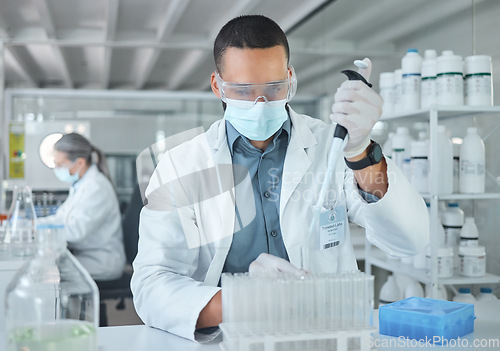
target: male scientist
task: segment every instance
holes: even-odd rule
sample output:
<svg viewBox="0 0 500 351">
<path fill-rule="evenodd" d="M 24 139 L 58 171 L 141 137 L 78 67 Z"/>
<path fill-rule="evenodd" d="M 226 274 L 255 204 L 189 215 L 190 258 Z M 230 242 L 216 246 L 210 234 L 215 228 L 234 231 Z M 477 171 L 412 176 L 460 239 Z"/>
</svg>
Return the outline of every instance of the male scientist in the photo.
<svg viewBox="0 0 500 351">
<path fill-rule="evenodd" d="M 224 117 L 213 124 L 208 131 L 167 151 L 152 176 L 146 191 L 147 204 L 141 212 L 139 246 L 131 285 L 136 309 L 145 324 L 193 340 L 206 340 L 222 321 L 220 277 L 222 273 L 257 271 L 294 271 L 301 267 L 303 248 L 309 248 L 310 269 L 332 273 L 357 269 L 347 220 L 364 227 L 369 241 L 390 255 L 399 257 L 415 255 L 423 250 L 428 241 L 429 231 L 428 213 L 424 201 L 394 164 L 382 155 L 379 145 L 370 139 L 370 132 L 382 113 L 382 98 L 362 81 L 345 81 L 336 92 L 331 117 L 333 125 L 294 112 L 288 103 L 295 93 L 297 83 L 293 69 L 289 64 L 289 47 L 285 34 L 275 22 L 261 15 L 235 17 L 221 29 L 215 40 L 213 51 L 216 68 L 211 77 L 211 89 L 223 101 Z M 317 231 L 311 235 L 309 230 L 327 167 L 327 162 L 336 124 L 344 126 L 348 132 L 348 140 L 336 168 L 318 219 Z M 368 67 L 359 71 L 368 81 L 371 68 L 370 60 L 364 59 Z M 334 226 L 323 222 L 333 221 Z"/>
</svg>

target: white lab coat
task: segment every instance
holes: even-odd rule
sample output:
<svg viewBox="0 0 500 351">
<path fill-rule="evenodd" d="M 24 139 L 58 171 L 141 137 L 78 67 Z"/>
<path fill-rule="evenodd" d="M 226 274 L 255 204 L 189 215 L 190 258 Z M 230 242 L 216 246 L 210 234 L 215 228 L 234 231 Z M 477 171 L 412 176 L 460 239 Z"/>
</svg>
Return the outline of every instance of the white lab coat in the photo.
<svg viewBox="0 0 500 351">
<path fill-rule="evenodd" d="M 125 256 L 119 206 L 116 194 L 111 183 L 98 169 L 96 165 L 92 165 L 78 182 L 72 187 L 66 200 L 58 209 L 55 215 L 38 219 L 40 223 L 48 223 L 63 224 L 68 247 L 83 266 L 95 280 L 110 280 L 117 279 L 122 275 L 125 263 Z"/>
<path fill-rule="evenodd" d="M 227 142 L 224 120 L 219 120 L 213 124 L 207 132 L 167 152 L 151 178 L 146 194 L 150 203 L 141 211 L 139 249 L 134 264 L 134 272 L 131 284 L 137 312 L 146 324 L 189 339 L 195 340 L 195 327 L 199 313 L 219 289 L 217 286 L 232 239 L 235 217 L 235 211 L 232 192 L 223 190 L 230 188 L 233 177 L 222 172 L 223 166 L 232 162 Z M 337 191 L 345 195 L 349 220 L 366 228 L 366 236 L 375 245 L 394 257 L 414 255 L 422 251 L 427 243 L 429 234 L 428 214 L 424 201 L 390 159 L 386 159 L 388 165 L 389 187 L 384 197 L 377 202 L 369 204 L 360 196 L 352 171 L 345 167 L 343 157 L 339 157 L 335 176 Z M 291 263 L 300 267 L 300 247 L 309 246 L 307 241 L 313 206 L 319 193 L 322 178 L 314 178 L 325 173 L 327 157 L 333 134 L 333 126 L 307 116 L 299 115 L 290 109 L 292 124 L 291 137 L 284 163 L 280 203 L 280 222 L 284 243 Z M 346 239 L 342 245 L 314 253 L 314 261 L 326 271 L 335 272 L 358 269 L 347 227 Z M 216 165 L 221 179 L 221 190 L 219 194 L 208 199 L 201 184 L 195 183 L 189 190 L 185 182 L 175 183 L 176 179 L 186 179 L 187 175 L 212 168 Z M 176 209 L 161 207 L 161 202 L 169 201 L 169 193 L 176 187 L 183 189 L 174 193 L 181 207 Z"/>
</svg>

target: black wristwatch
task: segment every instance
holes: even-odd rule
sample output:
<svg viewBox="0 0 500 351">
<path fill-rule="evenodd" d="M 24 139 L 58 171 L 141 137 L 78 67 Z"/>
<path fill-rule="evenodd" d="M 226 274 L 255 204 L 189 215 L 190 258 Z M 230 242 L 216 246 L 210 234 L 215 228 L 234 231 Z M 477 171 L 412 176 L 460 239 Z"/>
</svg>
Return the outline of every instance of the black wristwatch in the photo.
<svg viewBox="0 0 500 351">
<path fill-rule="evenodd" d="M 372 140 L 371 139 L 371 144 L 368 146 L 367 155 L 366 157 L 358 161 L 351 162 L 344 158 L 346 164 L 350 169 L 355 170 L 360 170 L 375 164 L 378 164 L 382 159 L 382 150 L 379 144 Z"/>
</svg>

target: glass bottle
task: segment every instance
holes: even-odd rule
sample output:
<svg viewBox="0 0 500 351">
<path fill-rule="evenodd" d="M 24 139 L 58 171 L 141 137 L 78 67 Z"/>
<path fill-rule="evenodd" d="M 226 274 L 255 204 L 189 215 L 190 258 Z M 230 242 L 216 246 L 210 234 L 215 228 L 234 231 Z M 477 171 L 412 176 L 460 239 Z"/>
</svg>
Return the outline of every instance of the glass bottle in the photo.
<svg viewBox="0 0 500 351">
<path fill-rule="evenodd" d="M 15 186 L 13 192 L 13 200 L 7 216 L 7 223 L 5 229 L 5 235 L 1 246 L 15 256 L 26 257 L 34 255 L 36 247 L 35 239 L 36 227 L 36 216 L 33 204 L 31 188 L 28 186 Z"/>
<path fill-rule="evenodd" d="M 7 351 L 21 350 L 40 351 L 60 351 L 65 350 L 80 351 L 97 351 L 96 331 L 99 324 L 99 295 L 97 286 L 89 274 L 66 248 L 62 226 L 46 224 L 38 226 L 37 235 L 38 250 L 35 255 L 16 275 L 7 288 L 5 304 L 6 308 L 5 314 Z"/>
</svg>

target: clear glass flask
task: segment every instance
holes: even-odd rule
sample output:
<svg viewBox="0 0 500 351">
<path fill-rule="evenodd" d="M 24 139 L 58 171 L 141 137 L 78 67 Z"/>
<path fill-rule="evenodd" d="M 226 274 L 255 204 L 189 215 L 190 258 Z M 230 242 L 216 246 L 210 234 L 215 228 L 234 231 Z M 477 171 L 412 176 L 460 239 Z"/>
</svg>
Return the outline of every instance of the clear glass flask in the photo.
<svg viewBox="0 0 500 351">
<path fill-rule="evenodd" d="M 7 351 L 21 350 L 40 351 L 97 351 L 96 331 L 99 324 L 99 295 L 97 286 L 89 274 L 66 248 L 66 243 L 63 236 L 62 226 L 50 225 L 40 225 L 37 229 L 37 238 L 38 248 L 34 257 L 23 266 L 10 283 L 7 289 L 5 303 L 6 309 L 5 314 Z"/>
<path fill-rule="evenodd" d="M 31 188 L 28 186 L 15 186 L 13 192 L 13 200 L 7 216 L 7 222 L 5 228 L 5 234 L 1 246 L 5 250 L 9 251 L 10 255 L 24 257 L 32 256 L 36 249 L 35 235 L 36 233 L 36 216 L 33 204 Z"/>
</svg>

